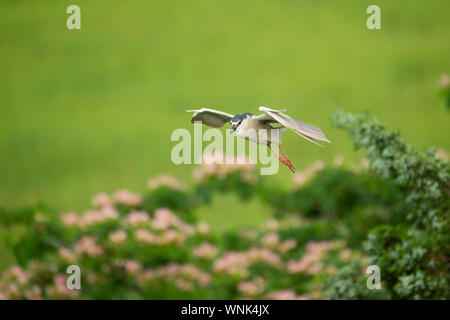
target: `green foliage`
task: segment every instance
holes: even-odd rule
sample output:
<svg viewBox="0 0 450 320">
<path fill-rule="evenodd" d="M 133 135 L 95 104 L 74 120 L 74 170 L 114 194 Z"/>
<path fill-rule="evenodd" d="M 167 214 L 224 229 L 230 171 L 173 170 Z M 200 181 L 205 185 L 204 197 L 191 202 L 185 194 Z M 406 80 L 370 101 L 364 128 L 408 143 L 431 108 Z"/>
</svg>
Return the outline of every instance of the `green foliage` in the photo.
<svg viewBox="0 0 450 320">
<path fill-rule="evenodd" d="M 318 217 L 332 219 L 342 219 L 347 215 L 351 215 L 355 209 L 376 204 L 380 206 L 389 208 L 397 204 L 395 188 L 389 181 L 382 180 L 375 176 L 370 174 L 356 174 L 348 170 L 337 168 L 329 168 L 331 169 L 320 170 L 317 174 L 305 187 L 285 193 L 285 197 L 277 200 L 276 207 L 286 211 L 294 211 L 301 212 L 310 217 Z"/>
<path fill-rule="evenodd" d="M 381 177 L 392 180 L 402 191 L 406 195 L 405 202 L 410 206 L 407 218 L 413 224 L 430 232 L 441 232 L 448 227 L 448 214 L 450 207 L 450 165 L 434 156 L 436 149 L 431 149 L 421 153 L 401 139 L 398 132 L 386 130 L 386 126 L 378 122 L 372 117 L 368 115 L 360 115 L 356 116 L 338 111 L 334 112 L 334 120 L 337 126 L 346 130 L 351 136 L 356 148 L 364 148 L 368 159 L 373 167 Z"/>
<path fill-rule="evenodd" d="M 368 231 L 376 225 L 384 223 L 396 223 L 401 217 L 405 210 L 401 197 L 396 187 L 391 181 L 383 179 L 370 172 L 364 172 L 356 173 L 343 168 L 327 168 L 320 171 L 302 187 L 286 191 L 271 192 L 268 201 L 277 211 L 279 215 L 288 212 L 296 212 L 304 216 L 327 222 L 328 228 L 335 224 L 343 224 L 348 231 L 345 238 L 350 246 L 360 248 L 362 242 L 366 237 Z M 332 234 L 332 230 L 328 230 L 327 234 Z"/>
<path fill-rule="evenodd" d="M 140 204 L 140 208 L 148 212 L 152 212 L 159 208 L 164 207 L 168 207 L 179 212 L 182 218 L 188 221 L 193 222 L 195 219 L 191 213 L 191 209 L 195 206 L 195 200 L 188 194 L 182 190 L 175 190 L 170 188 L 166 186 L 161 186 L 152 192 L 147 194 L 143 199 L 142 203 Z"/>
<path fill-rule="evenodd" d="M 94 208 L 81 215 L 73 213 L 60 214 L 43 205 L 16 211 L 4 210 L 0 211 L 0 222 L 8 232 L 3 233 L 19 264 L 6 272 L 0 284 L 0 298 L 91 298 L 112 299 L 127 298 L 168 299 L 237 299 L 241 298 L 264 299 L 388 299 L 449 299 L 448 271 L 449 233 L 449 164 L 433 156 L 435 151 L 420 152 L 400 139 L 399 134 L 387 131 L 385 127 L 366 114 L 356 116 L 337 111 L 334 116 L 337 125 L 347 130 L 358 148 L 366 149 L 370 167 L 348 169 L 343 164 L 328 168 L 320 161 L 293 177 L 294 186 L 288 189 L 272 184 L 257 174 L 251 165 L 204 165 L 196 169 L 194 186 L 189 190 L 179 181 L 168 176 L 161 176 L 149 181 L 149 190 L 142 197 L 122 189 L 112 196 L 102 193 L 93 198 Z M 215 194 L 234 193 L 244 201 L 254 197 L 272 209 L 274 217 L 261 227 L 250 229 L 242 227 L 219 234 L 211 232 L 206 224 L 197 221 L 195 210 L 210 203 Z M 70 264 L 77 264 L 83 267 L 83 290 L 75 293 L 64 289 L 65 269 Z M 381 272 L 382 290 L 367 289 L 365 269 L 371 264 L 379 265 Z"/>
<path fill-rule="evenodd" d="M 434 156 L 434 148 L 422 153 L 401 139 L 398 132 L 388 131 L 385 126 L 368 115 L 353 115 L 337 110 L 334 114 L 334 120 L 338 127 L 343 128 L 349 133 L 356 147 L 364 149 L 372 167 L 381 177 L 393 181 L 399 189 L 408 211 L 403 220 L 394 225 L 387 225 L 374 229 L 369 236 L 365 246 L 367 254 L 371 257 L 371 262 L 380 266 L 389 289 L 394 297 L 414 299 L 445 299 L 450 297 L 448 282 L 448 254 L 450 250 L 449 214 L 450 210 L 450 164 Z"/>
</svg>

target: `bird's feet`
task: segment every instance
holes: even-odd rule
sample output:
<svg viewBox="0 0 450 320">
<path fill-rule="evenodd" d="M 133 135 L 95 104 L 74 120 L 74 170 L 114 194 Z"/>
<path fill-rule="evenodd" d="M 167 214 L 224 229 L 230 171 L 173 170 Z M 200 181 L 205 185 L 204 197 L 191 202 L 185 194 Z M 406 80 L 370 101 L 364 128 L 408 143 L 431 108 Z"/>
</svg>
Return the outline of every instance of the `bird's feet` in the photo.
<svg viewBox="0 0 450 320">
<path fill-rule="evenodd" d="M 279 161 L 288 167 L 292 173 L 295 173 L 295 168 L 290 160 L 287 156 L 284 151 L 281 147 L 282 146 L 278 144 L 280 151 L 283 153 L 284 157 L 282 156 L 278 153 L 277 154 Z M 272 153 L 276 153 L 272 150 L 270 143 L 267 144 Z"/>
<path fill-rule="evenodd" d="M 292 173 L 295 173 L 295 168 L 292 163 L 289 159 L 289 158 L 286 159 L 284 158 L 280 155 L 278 155 L 279 161 L 285 165 L 288 166 L 288 167 Z"/>
<path fill-rule="evenodd" d="M 282 162 L 281 158 L 280 160 L 280 154 L 279 157 L 280 161 L 284 164 L 287 165 L 292 172 L 295 173 L 295 168 L 289 158 L 284 151 L 280 144 L 278 144 L 278 146 L 284 157 Z"/>
</svg>

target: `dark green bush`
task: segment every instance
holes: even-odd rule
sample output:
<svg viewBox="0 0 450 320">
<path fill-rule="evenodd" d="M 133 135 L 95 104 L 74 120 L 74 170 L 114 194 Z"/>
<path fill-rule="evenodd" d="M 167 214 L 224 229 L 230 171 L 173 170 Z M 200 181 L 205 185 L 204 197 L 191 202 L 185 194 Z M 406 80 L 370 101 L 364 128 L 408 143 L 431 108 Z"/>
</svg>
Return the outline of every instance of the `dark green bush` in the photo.
<svg viewBox="0 0 450 320">
<path fill-rule="evenodd" d="M 450 164 L 434 156 L 436 150 L 432 149 L 422 152 L 402 140 L 397 132 L 388 131 L 385 126 L 368 115 L 353 115 L 337 110 L 334 114 L 334 120 L 338 127 L 345 129 L 350 135 L 356 147 L 365 149 L 367 157 L 376 173 L 385 179 L 393 181 L 398 188 L 408 210 L 404 218 L 395 225 L 386 225 L 375 229 L 371 232 L 365 245 L 366 252 L 371 258 L 371 263 L 380 266 L 388 289 L 394 298 L 413 299 L 450 299 L 449 286 L 449 265 L 450 239 L 449 221 L 450 207 Z"/>
</svg>

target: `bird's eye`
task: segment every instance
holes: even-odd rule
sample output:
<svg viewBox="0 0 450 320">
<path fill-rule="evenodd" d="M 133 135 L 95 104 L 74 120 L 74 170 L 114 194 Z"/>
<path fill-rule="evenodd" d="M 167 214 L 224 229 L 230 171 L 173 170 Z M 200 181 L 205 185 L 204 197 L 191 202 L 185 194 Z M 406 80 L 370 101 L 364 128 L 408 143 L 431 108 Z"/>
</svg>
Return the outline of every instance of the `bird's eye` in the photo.
<svg viewBox="0 0 450 320">
<path fill-rule="evenodd" d="M 240 125 L 242 121 L 242 120 L 238 122 L 238 125 Z"/>
</svg>

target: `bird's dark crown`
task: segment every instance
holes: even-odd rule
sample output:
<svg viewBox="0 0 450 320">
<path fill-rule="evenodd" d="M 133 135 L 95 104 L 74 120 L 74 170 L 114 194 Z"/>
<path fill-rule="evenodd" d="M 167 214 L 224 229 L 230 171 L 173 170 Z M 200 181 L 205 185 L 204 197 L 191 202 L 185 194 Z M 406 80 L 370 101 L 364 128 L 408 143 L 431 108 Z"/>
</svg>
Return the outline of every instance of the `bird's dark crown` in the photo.
<svg viewBox="0 0 450 320">
<path fill-rule="evenodd" d="M 250 113 L 244 113 L 242 114 L 238 114 L 234 116 L 234 117 L 230 119 L 230 122 L 235 123 L 237 123 L 247 118 L 248 117 L 254 115 Z"/>
</svg>

